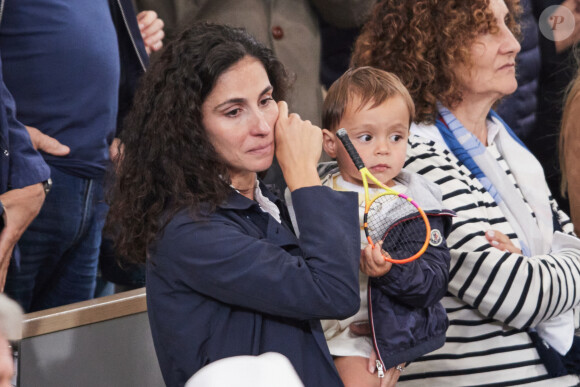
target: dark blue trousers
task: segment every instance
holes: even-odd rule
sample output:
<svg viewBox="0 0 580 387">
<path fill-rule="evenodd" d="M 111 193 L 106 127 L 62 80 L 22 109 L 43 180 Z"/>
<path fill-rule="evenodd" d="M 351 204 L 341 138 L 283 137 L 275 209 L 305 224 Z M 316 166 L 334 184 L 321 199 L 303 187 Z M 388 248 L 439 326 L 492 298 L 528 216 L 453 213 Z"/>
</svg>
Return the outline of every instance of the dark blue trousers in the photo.
<svg viewBox="0 0 580 387">
<path fill-rule="evenodd" d="M 20 303 L 26 312 L 41 310 L 86 300 L 93 298 L 102 230 L 107 210 L 104 200 L 103 180 L 81 178 L 64 173 L 51 166 L 51 174 L 53 185 L 38 216 L 31 224 L 20 240 L 19 245 L 21 254 L 19 268 L 13 260 L 9 268 L 5 290 L 8 295 Z"/>
</svg>

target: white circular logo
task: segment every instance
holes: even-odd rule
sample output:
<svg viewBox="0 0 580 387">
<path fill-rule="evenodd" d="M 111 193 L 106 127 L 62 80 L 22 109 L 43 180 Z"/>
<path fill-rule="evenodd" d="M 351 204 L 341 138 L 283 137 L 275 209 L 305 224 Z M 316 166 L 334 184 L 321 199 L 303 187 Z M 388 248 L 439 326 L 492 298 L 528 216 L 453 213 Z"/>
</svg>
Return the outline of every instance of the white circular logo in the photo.
<svg viewBox="0 0 580 387">
<path fill-rule="evenodd" d="M 431 232 L 430 241 L 430 245 L 434 246 L 438 246 L 442 244 L 443 240 L 443 237 L 441 233 L 438 229 L 432 229 Z"/>
<path fill-rule="evenodd" d="M 547 7 L 541 14 L 539 21 L 539 28 L 544 37 L 553 41 L 561 41 L 569 37 L 573 33 L 575 26 L 575 21 L 573 13 L 565 6 L 560 6 L 555 5 Z"/>
</svg>

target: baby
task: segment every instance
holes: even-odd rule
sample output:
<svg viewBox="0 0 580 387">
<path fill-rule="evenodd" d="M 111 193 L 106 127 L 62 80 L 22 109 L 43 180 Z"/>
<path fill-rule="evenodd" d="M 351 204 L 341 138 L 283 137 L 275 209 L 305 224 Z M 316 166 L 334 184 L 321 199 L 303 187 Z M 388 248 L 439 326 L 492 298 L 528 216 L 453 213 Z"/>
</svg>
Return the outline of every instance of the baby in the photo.
<svg viewBox="0 0 580 387">
<path fill-rule="evenodd" d="M 335 158 L 336 162 L 321 164 L 319 170 L 323 176 L 322 182 L 333 189 L 359 192 L 362 242 L 359 274 L 361 305 L 359 312 L 344 321 L 322 321 L 329 348 L 345 386 L 384 386 L 394 384 L 407 363 L 442 346 L 448 324 L 446 313 L 440 301 L 447 291 L 450 258 L 445 239 L 450 227 L 452 212 L 442 208 L 441 195 L 438 187 L 421 176 L 404 170 L 409 127 L 414 115 L 414 105 L 407 90 L 395 75 L 368 66 L 349 70 L 332 85 L 324 102 L 323 115 L 323 146 L 328 155 Z M 368 170 L 382 183 L 414 199 L 427 214 L 431 227 L 430 243 L 424 254 L 418 259 L 407 264 L 393 265 L 382 258 L 380 246 L 368 246 L 362 228 L 365 199 L 361 176 L 336 134 L 339 128 L 344 128 Z M 357 333 L 361 326 L 370 326 L 370 336 Z M 370 186 L 370 198 L 384 190 Z"/>
</svg>

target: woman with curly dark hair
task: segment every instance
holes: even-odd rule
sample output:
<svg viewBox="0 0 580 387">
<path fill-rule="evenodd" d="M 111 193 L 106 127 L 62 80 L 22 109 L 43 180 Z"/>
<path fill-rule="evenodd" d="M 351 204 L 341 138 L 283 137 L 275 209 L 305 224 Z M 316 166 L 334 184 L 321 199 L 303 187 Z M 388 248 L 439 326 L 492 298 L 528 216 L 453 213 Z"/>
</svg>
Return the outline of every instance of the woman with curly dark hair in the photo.
<svg viewBox="0 0 580 387">
<path fill-rule="evenodd" d="M 401 385 L 425 385 L 425 378 L 429 378 L 428 385 L 512 385 L 549 380 L 553 385 L 577 385 L 578 376 L 567 375 L 565 355 L 573 351 L 574 329 L 572 309 L 580 304 L 580 241 L 574 237 L 572 224 L 550 195 L 540 164 L 492 109 L 499 99 L 514 92 L 517 86 L 515 75 L 515 58 L 521 47 L 517 40 L 519 7 L 518 0 L 383 0 L 377 6 L 357 41 L 352 61 L 355 66 L 374 66 L 397 74 L 409 90 L 416 105 L 416 122 L 412 125 L 405 169 L 423 175 L 440 186 L 443 193 L 443 205 L 457 213 L 447 241 L 451 254 L 449 293 L 442 301 L 450 320 L 445 346 L 411 363 L 400 379 Z"/>
<path fill-rule="evenodd" d="M 154 60 L 137 93 L 134 106 L 121 135 L 122 147 L 117 167 L 110 221 L 119 230 L 118 245 L 121 253 L 137 262 L 146 260 L 146 280 L 148 311 L 154 344 L 167 386 L 183 386 L 191 375 L 206 364 L 225 357 L 277 352 L 287 356 L 306 386 L 335 386 L 341 383 L 325 343 L 319 319 L 345 317 L 354 314 L 358 308 L 358 282 L 359 240 L 335 236 L 358 235 L 357 194 L 345 192 L 339 193 L 321 186 L 316 167 L 321 151 L 322 134 L 319 128 L 293 114 L 288 115 L 287 104 L 283 100 L 287 79 L 284 68 L 271 52 L 243 30 L 211 24 L 199 24 L 182 31 Z M 294 234 L 285 207 L 259 180 L 257 175 L 271 165 L 275 152 L 293 199 L 302 233 L 299 241 Z"/>
</svg>

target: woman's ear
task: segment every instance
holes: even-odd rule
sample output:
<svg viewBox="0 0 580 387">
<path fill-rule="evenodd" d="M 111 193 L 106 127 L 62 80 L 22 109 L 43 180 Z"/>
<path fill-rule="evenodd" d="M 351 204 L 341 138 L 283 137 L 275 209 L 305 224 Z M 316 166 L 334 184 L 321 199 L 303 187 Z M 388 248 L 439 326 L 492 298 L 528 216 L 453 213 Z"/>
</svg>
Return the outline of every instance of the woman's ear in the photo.
<svg viewBox="0 0 580 387">
<path fill-rule="evenodd" d="M 326 129 L 322 129 L 323 137 L 323 146 L 325 153 L 332 158 L 336 158 L 337 148 L 337 143 L 338 139 L 335 134 L 330 131 Z"/>
</svg>

